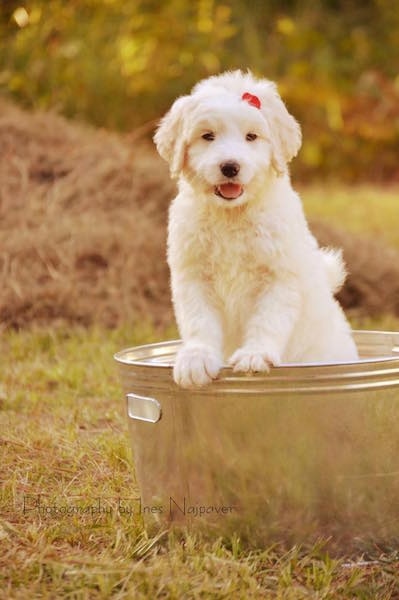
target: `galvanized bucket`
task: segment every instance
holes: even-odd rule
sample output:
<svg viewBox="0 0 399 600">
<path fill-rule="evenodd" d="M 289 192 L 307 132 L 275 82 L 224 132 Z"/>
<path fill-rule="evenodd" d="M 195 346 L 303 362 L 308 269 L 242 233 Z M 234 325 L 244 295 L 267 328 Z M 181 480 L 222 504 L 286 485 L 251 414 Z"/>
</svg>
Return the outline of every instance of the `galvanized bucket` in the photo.
<svg viewBox="0 0 399 600">
<path fill-rule="evenodd" d="M 355 331 L 354 336 L 361 359 L 355 363 L 287 365 L 272 369 L 269 374 L 240 375 L 227 368 L 223 369 L 218 380 L 206 387 L 188 391 L 175 386 L 172 377 L 173 360 L 180 343 L 176 341 L 148 345 L 123 350 L 115 355 L 127 400 L 127 410 L 137 478 L 141 494 L 139 512 L 144 515 L 148 525 L 173 523 L 222 535 L 236 534 L 253 545 L 264 545 L 277 542 L 289 545 L 296 543 L 308 545 L 323 538 L 331 551 L 347 554 L 389 545 L 399 540 L 399 332 Z"/>
</svg>

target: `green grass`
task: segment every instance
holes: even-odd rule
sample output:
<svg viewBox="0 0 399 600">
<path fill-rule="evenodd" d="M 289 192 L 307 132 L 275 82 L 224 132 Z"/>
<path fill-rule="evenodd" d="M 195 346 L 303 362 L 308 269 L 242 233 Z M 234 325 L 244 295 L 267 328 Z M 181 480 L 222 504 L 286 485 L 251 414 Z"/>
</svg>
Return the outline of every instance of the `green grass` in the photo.
<svg viewBox="0 0 399 600">
<path fill-rule="evenodd" d="M 395 589 L 399 594 L 399 582 L 395 574 L 397 554 L 386 556 L 375 564 L 364 567 L 345 564 L 343 560 L 332 560 L 320 546 L 305 552 L 296 547 L 287 553 L 277 547 L 248 551 L 236 538 L 205 541 L 198 537 L 164 532 L 154 537 L 147 536 L 140 518 L 123 513 L 119 507 L 132 504 L 138 493 L 134 481 L 123 399 L 112 356 L 120 347 L 154 340 L 155 334 L 150 330 L 105 331 L 76 329 L 68 331 L 41 330 L 5 333 L 1 339 L 0 438 L 1 466 L 0 584 L 4 597 L 13 598 L 256 598 L 391 598 Z M 40 495 L 41 508 L 36 504 Z M 391 319 L 392 327 L 399 324 Z"/>
<path fill-rule="evenodd" d="M 287 552 L 278 546 L 248 550 L 238 538 L 205 540 L 198 536 L 161 531 L 155 538 L 147 534 L 140 519 L 120 510 L 136 500 L 138 493 L 134 479 L 123 397 L 112 355 L 123 347 L 174 337 L 174 330 L 159 333 L 145 326 L 115 331 L 74 329 L 66 330 L 39 329 L 17 332 L 4 332 L 0 340 L 1 361 L 0 367 L 0 586 L 2 597 L 13 599 L 153 599 L 157 598 L 248 599 L 262 598 L 293 599 L 361 599 L 380 600 L 399 597 L 398 550 L 377 557 L 372 564 L 358 565 L 330 558 L 322 546 L 304 550 L 296 547 Z M 308 214 L 323 216 L 356 232 L 377 234 L 393 244 L 398 244 L 396 198 L 393 192 L 372 190 L 332 190 L 311 188 L 303 193 Z M 399 330 L 399 319 L 386 315 L 377 320 L 355 321 L 355 327 Z"/>
<path fill-rule="evenodd" d="M 342 187 L 327 184 L 307 187 L 303 190 L 302 195 L 305 210 L 307 215 L 325 220 L 332 224 L 345 229 L 356 234 L 371 235 L 379 238 L 386 243 L 394 246 L 399 247 L 399 229 L 398 225 L 399 205 L 399 187 L 385 188 L 368 186 Z"/>
</svg>

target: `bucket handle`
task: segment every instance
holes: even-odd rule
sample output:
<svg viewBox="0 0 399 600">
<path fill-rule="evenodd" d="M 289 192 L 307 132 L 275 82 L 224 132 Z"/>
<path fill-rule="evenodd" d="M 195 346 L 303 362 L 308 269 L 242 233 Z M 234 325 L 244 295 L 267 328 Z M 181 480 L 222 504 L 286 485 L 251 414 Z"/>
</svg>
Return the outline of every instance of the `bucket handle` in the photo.
<svg viewBox="0 0 399 600">
<path fill-rule="evenodd" d="M 143 421 L 150 423 L 156 423 L 162 418 L 162 411 L 160 403 L 156 400 L 150 397 L 140 396 L 133 393 L 129 393 L 126 395 L 127 403 L 127 412 L 130 419 Z"/>
</svg>

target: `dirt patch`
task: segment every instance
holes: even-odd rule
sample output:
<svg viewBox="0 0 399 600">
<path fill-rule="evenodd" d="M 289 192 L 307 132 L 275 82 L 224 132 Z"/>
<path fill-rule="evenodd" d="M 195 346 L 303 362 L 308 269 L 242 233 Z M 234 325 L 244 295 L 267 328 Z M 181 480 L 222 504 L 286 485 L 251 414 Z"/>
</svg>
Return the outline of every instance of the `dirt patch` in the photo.
<svg viewBox="0 0 399 600">
<path fill-rule="evenodd" d="M 19 328 L 32 324 L 79 323 L 85 325 L 97 323 L 112 327 L 145 318 L 162 325 L 172 320 L 168 272 L 165 260 L 165 249 L 167 206 L 174 190 L 165 165 L 150 147 L 135 140 L 79 125 L 52 114 L 30 114 L 0 99 L 0 322 L 2 328 Z M 399 254 L 374 243 L 357 239 L 319 223 L 313 228 L 322 242 L 343 247 L 351 275 L 340 297 L 345 307 L 370 315 L 391 310 L 399 315 Z"/>
</svg>

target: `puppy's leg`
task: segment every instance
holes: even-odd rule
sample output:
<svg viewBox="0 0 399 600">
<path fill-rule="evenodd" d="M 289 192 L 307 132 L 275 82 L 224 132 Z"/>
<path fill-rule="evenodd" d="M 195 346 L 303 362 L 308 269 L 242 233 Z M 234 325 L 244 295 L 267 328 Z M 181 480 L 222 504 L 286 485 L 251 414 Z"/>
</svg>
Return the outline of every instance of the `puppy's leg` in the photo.
<svg viewBox="0 0 399 600">
<path fill-rule="evenodd" d="M 288 278 L 283 281 L 276 282 L 259 298 L 253 313 L 248 319 L 243 346 L 233 353 L 228 362 L 235 371 L 251 372 L 264 371 L 269 371 L 271 365 L 279 365 L 300 310 L 300 297 L 295 279 Z"/>
<path fill-rule="evenodd" d="M 183 343 L 176 357 L 173 374 L 175 382 L 182 387 L 187 388 L 204 385 L 216 378 L 223 364 L 222 351 L 222 328 L 220 318 L 216 310 L 210 303 L 205 289 L 197 282 L 192 281 L 179 285 L 173 285 L 172 277 L 173 298 L 176 317 Z"/>
</svg>

